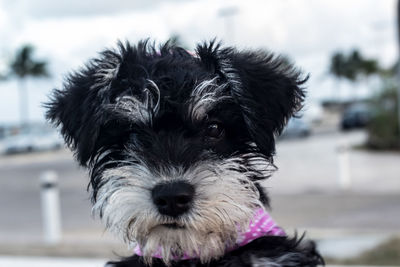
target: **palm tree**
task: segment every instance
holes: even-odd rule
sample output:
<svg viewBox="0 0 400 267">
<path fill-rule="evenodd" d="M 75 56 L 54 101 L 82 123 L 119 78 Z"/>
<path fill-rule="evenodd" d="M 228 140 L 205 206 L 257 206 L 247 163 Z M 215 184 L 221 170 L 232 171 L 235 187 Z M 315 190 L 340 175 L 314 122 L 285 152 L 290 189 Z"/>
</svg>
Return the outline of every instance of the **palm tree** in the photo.
<svg viewBox="0 0 400 267">
<path fill-rule="evenodd" d="M 335 95 L 338 98 L 335 100 L 341 100 L 341 79 L 347 76 L 346 72 L 347 66 L 347 60 L 345 55 L 341 52 L 337 52 L 332 55 L 329 70 L 329 72 L 339 80 L 338 84 L 337 82 L 336 90 L 332 92 L 332 97 L 333 99 Z"/>
<path fill-rule="evenodd" d="M 357 49 L 355 49 L 346 55 L 341 52 L 337 52 L 332 55 L 329 70 L 332 75 L 339 79 L 343 79 L 342 78 L 354 83 L 361 80 L 365 82 L 370 75 L 378 74 L 381 70 L 377 60 L 365 58 Z"/>
<path fill-rule="evenodd" d="M 48 77 L 49 73 L 47 69 L 47 62 L 45 61 L 37 60 L 33 59 L 34 47 L 30 45 L 23 45 L 18 51 L 13 59 L 10 64 L 10 76 L 16 76 L 18 80 L 19 95 L 20 99 L 20 116 L 21 124 L 24 124 L 28 122 L 28 98 L 26 85 L 26 81 L 28 77 Z"/>
</svg>

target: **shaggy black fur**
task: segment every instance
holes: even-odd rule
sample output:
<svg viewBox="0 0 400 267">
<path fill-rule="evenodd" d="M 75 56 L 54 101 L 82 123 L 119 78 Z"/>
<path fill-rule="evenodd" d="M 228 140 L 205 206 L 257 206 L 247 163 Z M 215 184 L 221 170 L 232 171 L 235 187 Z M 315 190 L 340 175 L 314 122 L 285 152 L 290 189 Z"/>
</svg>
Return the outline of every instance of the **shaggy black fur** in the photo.
<svg viewBox="0 0 400 267">
<path fill-rule="evenodd" d="M 300 109 L 304 96 L 303 85 L 307 78 L 301 77 L 301 73 L 286 61 L 266 51 L 238 51 L 232 47 L 224 48 L 214 41 L 197 45 L 196 57 L 182 48 L 166 43 L 158 48 L 143 40 L 135 46 L 119 44 L 119 50 L 104 50 L 97 59 L 91 60 L 82 70 L 71 74 L 62 89 L 55 90 L 51 100 L 47 105 L 47 118 L 60 128 L 67 143 L 72 149 L 81 165 L 89 168 L 91 172 L 90 186 L 93 204 L 98 201 L 100 191 L 106 183 L 103 174 L 108 170 L 126 165 L 141 164 L 155 172 L 161 173 L 174 165 L 186 170 L 200 162 L 210 162 L 237 157 L 235 171 L 246 175 L 260 192 L 260 201 L 268 206 L 268 196 L 258 182 L 269 177 L 271 172 L 259 170 L 252 162 L 262 160 L 273 166 L 273 156 L 275 152 L 275 136 L 281 132 L 288 119 Z M 307 245 L 297 240 L 284 237 L 263 237 L 216 260 L 207 265 L 201 265 L 194 261 L 182 261 L 172 266 L 261 266 L 253 263 L 266 258 L 280 266 L 313 266 L 323 263 L 312 242 Z M 215 90 L 199 93 L 201 97 L 210 97 L 212 101 L 197 102 L 199 96 L 193 93 L 195 88 L 208 81 Z M 144 266 L 140 257 L 136 256 L 114 265 L 119 266 Z M 166 266 L 156 259 L 153 266 Z M 103 216 L 103 206 L 98 215 Z"/>
</svg>

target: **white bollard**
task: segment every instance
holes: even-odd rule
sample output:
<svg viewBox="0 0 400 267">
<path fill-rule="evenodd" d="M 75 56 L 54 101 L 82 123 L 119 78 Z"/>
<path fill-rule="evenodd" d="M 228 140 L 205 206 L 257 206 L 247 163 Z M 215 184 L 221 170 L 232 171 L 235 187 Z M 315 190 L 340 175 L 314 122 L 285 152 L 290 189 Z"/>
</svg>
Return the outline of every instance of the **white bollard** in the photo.
<svg viewBox="0 0 400 267">
<path fill-rule="evenodd" d="M 349 146 L 347 140 L 343 139 L 340 143 L 338 149 L 338 180 L 339 186 L 342 190 L 346 190 L 350 189 L 351 185 L 350 165 Z"/>
<path fill-rule="evenodd" d="M 58 184 L 58 176 L 56 172 L 52 171 L 46 171 L 40 174 L 41 192 L 41 197 L 42 213 L 43 223 L 44 241 L 48 244 L 54 244 L 58 243 L 61 239 L 61 223 L 60 204 Z"/>
</svg>

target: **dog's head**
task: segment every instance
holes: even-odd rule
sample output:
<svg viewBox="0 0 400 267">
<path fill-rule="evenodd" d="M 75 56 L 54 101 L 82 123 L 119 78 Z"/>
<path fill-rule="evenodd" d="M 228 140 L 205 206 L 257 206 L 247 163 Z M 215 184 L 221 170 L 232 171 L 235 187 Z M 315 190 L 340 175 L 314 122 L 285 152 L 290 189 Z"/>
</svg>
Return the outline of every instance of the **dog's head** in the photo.
<svg viewBox="0 0 400 267">
<path fill-rule="evenodd" d="M 238 228 L 246 226 L 255 210 L 269 201 L 258 182 L 270 176 L 274 168 L 272 163 L 275 147 L 274 137 L 279 134 L 288 119 L 300 108 L 304 95 L 301 85 L 306 81 L 300 77 L 300 73 L 284 60 L 269 53 L 261 51 L 238 51 L 233 48 L 222 48 L 214 42 L 199 44 L 194 55 L 181 48 L 166 44 L 157 49 L 145 41 L 135 46 L 120 44 L 118 50 L 106 50 L 96 59 L 89 62 L 84 69 L 69 76 L 62 90 L 55 90 L 48 107 L 47 118 L 60 127 L 66 141 L 75 152 L 79 162 L 91 170 L 91 188 L 94 210 L 111 230 L 129 242 L 137 242 L 148 260 L 157 249 L 162 248 L 164 261 L 169 262 L 174 256 L 189 253 L 196 255 L 204 262 L 222 255 L 227 245 L 235 242 Z"/>
</svg>

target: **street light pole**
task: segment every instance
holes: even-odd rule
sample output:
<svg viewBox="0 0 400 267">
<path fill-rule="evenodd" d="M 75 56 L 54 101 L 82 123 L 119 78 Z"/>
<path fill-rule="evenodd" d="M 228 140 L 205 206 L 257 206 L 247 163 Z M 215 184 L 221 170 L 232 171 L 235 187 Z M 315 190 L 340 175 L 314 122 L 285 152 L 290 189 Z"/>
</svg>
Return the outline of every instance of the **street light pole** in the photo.
<svg viewBox="0 0 400 267">
<path fill-rule="evenodd" d="M 235 6 L 228 6 L 230 7 L 225 7 L 220 9 L 217 15 L 225 19 L 225 32 L 227 41 L 233 44 L 235 40 L 234 35 L 235 34 L 234 29 L 234 19 L 233 21 L 234 16 L 238 13 L 239 9 Z"/>
<path fill-rule="evenodd" d="M 398 53 L 397 72 L 397 107 L 398 117 L 398 121 L 399 139 L 400 137 L 400 0 L 399 0 L 397 4 L 397 26 L 398 44 Z"/>
</svg>

